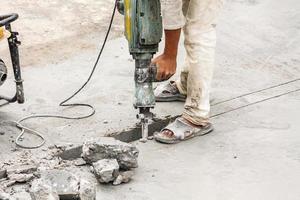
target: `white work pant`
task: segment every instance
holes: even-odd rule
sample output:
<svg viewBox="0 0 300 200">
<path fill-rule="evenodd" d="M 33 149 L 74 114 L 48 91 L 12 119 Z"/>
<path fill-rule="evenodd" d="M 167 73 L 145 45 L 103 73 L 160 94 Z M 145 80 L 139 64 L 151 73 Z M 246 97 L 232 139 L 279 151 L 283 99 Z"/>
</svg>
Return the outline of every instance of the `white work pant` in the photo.
<svg viewBox="0 0 300 200">
<path fill-rule="evenodd" d="M 184 42 L 186 53 L 185 63 L 179 79 L 176 83 L 180 93 L 187 95 L 183 117 L 197 125 L 204 125 L 208 123 L 210 112 L 210 91 L 213 74 L 215 58 L 216 34 L 216 23 L 218 14 L 223 4 L 223 0 L 161 0 L 164 29 L 167 30 L 174 30 L 183 28 L 185 38 Z"/>
</svg>

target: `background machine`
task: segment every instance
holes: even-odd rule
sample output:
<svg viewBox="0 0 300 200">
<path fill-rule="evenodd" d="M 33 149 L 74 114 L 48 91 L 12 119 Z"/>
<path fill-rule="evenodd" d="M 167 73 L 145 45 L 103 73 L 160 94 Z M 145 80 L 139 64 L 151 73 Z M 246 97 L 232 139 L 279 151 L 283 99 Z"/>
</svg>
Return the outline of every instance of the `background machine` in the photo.
<svg viewBox="0 0 300 200">
<path fill-rule="evenodd" d="M 17 36 L 18 36 L 18 32 L 16 32 L 12 31 L 11 24 L 14 21 L 18 18 L 18 14 L 11 14 L 7 15 L 4 15 L 0 16 L 0 42 L 5 39 L 7 38 L 9 48 L 14 75 L 16 87 L 16 91 L 14 96 L 12 97 L 8 97 L 0 95 L 0 100 L 4 100 L 9 103 L 17 102 L 20 103 L 24 103 L 23 82 L 21 75 L 18 46 L 19 45 L 21 44 Z M 0 54 L 0 87 L 3 85 L 7 78 L 8 72 L 6 65 L 2 59 Z"/>
</svg>

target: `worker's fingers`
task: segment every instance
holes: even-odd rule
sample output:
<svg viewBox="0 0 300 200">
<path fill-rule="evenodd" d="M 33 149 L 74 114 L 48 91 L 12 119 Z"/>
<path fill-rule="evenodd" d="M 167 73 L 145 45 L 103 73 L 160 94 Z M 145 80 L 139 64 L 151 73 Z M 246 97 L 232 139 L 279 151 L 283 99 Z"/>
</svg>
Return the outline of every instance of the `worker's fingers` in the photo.
<svg viewBox="0 0 300 200">
<path fill-rule="evenodd" d="M 173 72 L 166 72 L 164 78 L 164 80 L 167 80 L 171 78 L 174 74 Z"/>
<path fill-rule="evenodd" d="M 161 82 L 162 81 L 163 81 L 167 80 L 167 76 L 168 76 L 166 72 L 164 72 L 162 76 Z"/>
<path fill-rule="evenodd" d="M 157 68 L 157 72 L 156 79 L 158 80 L 162 80 L 164 75 L 164 73 L 161 69 L 157 63 L 156 64 Z"/>
</svg>

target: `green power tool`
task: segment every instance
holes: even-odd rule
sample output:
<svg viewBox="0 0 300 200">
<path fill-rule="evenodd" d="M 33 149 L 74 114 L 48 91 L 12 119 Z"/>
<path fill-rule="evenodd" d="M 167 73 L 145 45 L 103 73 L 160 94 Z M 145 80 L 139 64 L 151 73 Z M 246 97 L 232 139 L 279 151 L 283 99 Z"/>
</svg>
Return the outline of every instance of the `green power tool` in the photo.
<svg viewBox="0 0 300 200">
<path fill-rule="evenodd" d="M 157 82 L 156 77 L 157 70 L 155 65 L 150 64 L 154 54 L 158 51 L 158 47 L 162 37 L 162 21 L 160 0 L 117 0 L 117 7 L 119 12 L 124 15 L 125 27 L 125 35 L 128 41 L 130 53 L 135 61 L 135 96 L 134 107 L 139 110 L 138 119 L 140 119 L 142 128 L 142 141 L 146 141 L 148 137 L 148 127 L 149 123 L 153 117 L 153 113 L 149 110 L 155 106 L 155 98 L 153 90 L 153 82 Z"/>
</svg>

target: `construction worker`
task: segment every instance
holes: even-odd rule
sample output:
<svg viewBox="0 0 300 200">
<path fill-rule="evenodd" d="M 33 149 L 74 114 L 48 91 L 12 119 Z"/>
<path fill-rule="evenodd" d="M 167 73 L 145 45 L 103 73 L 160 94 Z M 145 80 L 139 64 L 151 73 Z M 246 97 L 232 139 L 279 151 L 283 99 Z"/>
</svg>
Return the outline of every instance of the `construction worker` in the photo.
<svg viewBox="0 0 300 200">
<path fill-rule="evenodd" d="M 178 142 L 209 133 L 213 130 L 213 125 L 209 122 L 210 106 L 210 90 L 214 67 L 215 57 L 216 35 L 216 23 L 218 14 L 223 4 L 223 0 L 161 0 L 163 21 L 165 32 L 165 46 L 163 54 L 155 58 L 153 61 L 159 68 L 157 78 L 163 80 L 168 79 L 176 73 L 178 45 L 182 29 L 184 34 L 184 45 L 186 52 L 185 63 L 181 72 L 180 78 L 176 81 L 171 81 L 161 89 L 159 86 L 155 93 L 157 101 L 165 102 L 172 101 L 185 101 L 184 110 L 183 115 L 167 126 L 159 133 L 155 135 L 155 139 L 160 142 L 169 144 Z"/>
</svg>

